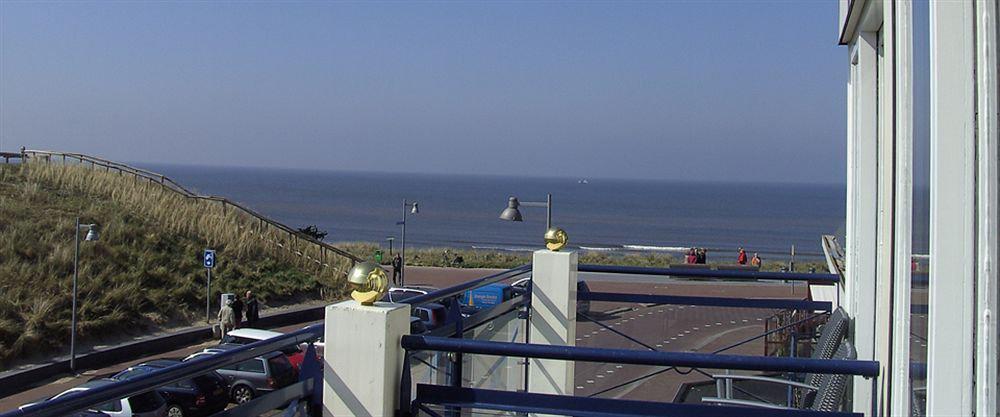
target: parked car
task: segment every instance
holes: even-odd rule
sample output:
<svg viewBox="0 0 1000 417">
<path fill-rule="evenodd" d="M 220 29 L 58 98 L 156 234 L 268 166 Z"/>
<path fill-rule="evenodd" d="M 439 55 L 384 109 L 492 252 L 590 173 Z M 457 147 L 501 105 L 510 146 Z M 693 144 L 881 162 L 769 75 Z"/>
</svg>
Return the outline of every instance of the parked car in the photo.
<svg viewBox="0 0 1000 417">
<path fill-rule="evenodd" d="M 439 303 L 428 303 L 413 308 L 411 312 L 411 334 L 420 334 L 438 327 L 446 323 L 448 318 L 448 308 Z M 388 302 L 398 302 L 437 290 L 437 288 L 428 286 L 408 286 L 404 287 L 391 287 L 381 300 Z"/>
<path fill-rule="evenodd" d="M 71 414 L 75 417 L 102 415 L 112 417 L 166 417 L 166 402 L 162 396 L 154 390 L 134 396 L 113 401 L 98 405 L 84 412 Z M 93 389 L 117 382 L 108 378 L 101 378 L 92 380 L 56 395 L 46 400 L 56 399 L 68 395 Z M 19 408 L 23 409 L 32 404 L 25 404 Z"/>
<path fill-rule="evenodd" d="M 196 377 L 175 382 L 168 385 L 159 387 L 156 391 L 164 398 L 167 403 L 166 413 L 168 417 L 203 416 L 213 414 L 225 409 L 229 402 L 229 387 L 225 377 L 214 371 Z M 171 359 L 160 359 L 133 366 L 110 377 L 116 380 L 126 380 L 180 363 L 182 361 Z"/>
<path fill-rule="evenodd" d="M 282 333 L 271 331 L 252 328 L 240 328 L 228 332 L 225 337 L 221 340 L 220 344 L 231 344 L 244 345 L 284 335 Z M 305 348 L 302 346 L 291 345 L 284 348 L 280 351 L 288 357 L 289 361 L 297 371 L 301 368 L 305 353 Z"/>
<path fill-rule="evenodd" d="M 527 292 L 529 282 L 530 284 L 531 277 L 527 277 L 518 280 L 511 284 L 514 295 L 525 295 Z M 578 300 L 577 305 L 577 313 L 590 314 L 590 300 Z M 590 292 L 588 284 L 583 280 L 578 280 L 577 287 L 578 294 L 585 292 Z"/>
<path fill-rule="evenodd" d="M 221 375 L 225 377 L 230 388 L 229 393 L 231 401 L 237 404 L 243 404 L 262 394 L 291 385 L 297 381 L 297 373 L 285 355 L 279 351 L 275 351 L 241 362 L 225 366 L 216 370 Z M 209 348 L 185 358 L 185 361 L 206 355 L 218 354 L 241 346 L 234 344 L 223 344 L 212 348 Z"/>
</svg>

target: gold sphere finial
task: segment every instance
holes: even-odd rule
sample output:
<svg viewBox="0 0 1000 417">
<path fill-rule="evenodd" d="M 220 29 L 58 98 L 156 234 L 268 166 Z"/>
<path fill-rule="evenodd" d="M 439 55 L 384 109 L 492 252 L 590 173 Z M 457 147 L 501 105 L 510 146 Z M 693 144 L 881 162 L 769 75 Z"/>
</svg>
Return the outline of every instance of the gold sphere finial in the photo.
<svg viewBox="0 0 1000 417">
<path fill-rule="evenodd" d="M 348 281 L 354 289 L 351 294 L 351 297 L 363 305 L 373 305 L 374 302 L 382 297 L 388 291 L 388 279 L 385 271 L 377 265 L 367 262 L 358 262 L 350 271 L 348 275 Z"/>
<path fill-rule="evenodd" d="M 544 238 L 546 247 L 552 251 L 558 251 L 564 247 L 568 241 L 568 237 L 566 233 L 562 228 L 552 227 L 545 232 Z"/>
</svg>

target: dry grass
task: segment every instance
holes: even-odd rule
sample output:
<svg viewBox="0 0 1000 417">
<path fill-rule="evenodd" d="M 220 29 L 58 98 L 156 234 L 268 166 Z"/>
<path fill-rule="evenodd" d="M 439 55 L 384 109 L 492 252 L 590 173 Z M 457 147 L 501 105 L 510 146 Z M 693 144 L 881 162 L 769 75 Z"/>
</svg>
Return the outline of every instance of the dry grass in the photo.
<svg viewBox="0 0 1000 417">
<path fill-rule="evenodd" d="M 101 224 L 101 240 L 81 244 L 79 326 L 81 342 L 94 341 L 146 330 L 151 327 L 192 323 L 204 315 L 205 274 L 198 257 L 206 246 L 217 249 L 220 261 L 212 276 L 215 293 L 254 290 L 266 303 L 275 304 L 309 298 L 341 298 L 345 293 L 342 276 L 350 264 L 350 259 L 326 253 L 326 268 L 311 260 L 324 256 L 311 244 L 288 238 L 229 208 L 207 204 L 119 174 L 98 172 L 83 167 L 33 164 L 26 166 L 0 165 L 0 366 L 25 355 L 50 353 L 68 344 L 73 264 L 73 232 L 75 217 Z"/>
<path fill-rule="evenodd" d="M 478 268 L 511 268 L 526 264 L 531 262 L 531 252 L 521 252 L 466 249 L 444 248 L 407 248 L 407 265 L 424 266 Z M 613 253 L 590 251 L 580 251 L 579 263 L 586 264 L 633 266 L 648 267 L 667 267 L 680 261 L 669 254 L 649 252 L 639 253 Z M 371 259 L 375 250 L 380 248 L 377 244 L 361 242 L 340 242 L 335 245 L 365 259 Z M 819 272 L 826 272 L 825 262 L 796 262 L 796 271 L 807 271 L 813 267 Z M 760 270 L 776 272 L 787 264 L 777 261 L 767 261 Z M 459 254 L 463 259 L 462 265 L 454 265 L 451 261 Z M 383 264 L 388 265 L 391 261 L 388 254 L 384 254 Z M 710 264 L 718 265 L 723 263 L 710 262 Z"/>
</svg>

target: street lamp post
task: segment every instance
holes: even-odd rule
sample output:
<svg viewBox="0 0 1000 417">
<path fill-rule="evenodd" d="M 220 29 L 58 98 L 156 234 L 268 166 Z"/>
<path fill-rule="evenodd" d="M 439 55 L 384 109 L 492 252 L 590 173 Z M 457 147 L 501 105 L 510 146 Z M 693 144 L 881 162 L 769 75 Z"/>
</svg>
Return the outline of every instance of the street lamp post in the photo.
<svg viewBox="0 0 1000 417">
<path fill-rule="evenodd" d="M 406 235 L 406 219 L 408 210 L 410 214 L 419 214 L 418 203 L 416 202 L 409 202 L 404 198 L 402 206 L 403 210 L 402 215 L 402 221 L 397 223 L 402 226 L 401 235 L 401 247 L 400 251 L 401 257 L 400 286 L 405 285 L 406 259 L 405 255 Z"/>
<path fill-rule="evenodd" d="M 72 285 L 72 301 L 71 324 L 70 367 L 72 371 L 76 370 L 75 364 L 76 348 L 77 318 L 78 271 L 80 244 L 80 232 L 81 228 L 87 228 L 88 231 L 85 237 L 85 241 L 96 241 L 99 237 L 96 224 L 81 224 L 79 216 L 76 220 L 75 235 L 74 271 Z"/>
<path fill-rule="evenodd" d="M 512 196 L 509 199 L 507 208 L 502 211 L 499 217 L 504 220 L 522 222 L 523 218 L 518 206 L 533 207 L 545 207 L 547 212 L 546 223 L 546 231 L 552 227 L 552 195 L 547 193 L 547 200 L 544 202 L 520 202 L 516 197 Z"/>
</svg>

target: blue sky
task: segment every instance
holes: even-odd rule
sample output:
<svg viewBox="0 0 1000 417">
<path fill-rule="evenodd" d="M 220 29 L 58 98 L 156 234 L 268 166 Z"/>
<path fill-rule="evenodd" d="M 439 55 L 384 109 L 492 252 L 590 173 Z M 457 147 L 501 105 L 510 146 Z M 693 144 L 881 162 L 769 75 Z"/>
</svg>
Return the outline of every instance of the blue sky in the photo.
<svg viewBox="0 0 1000 417">
<path fill-rule="evenodd" d="M 187 2 L 18 2 L 0 1 L 0 149 L 9 150 L 22 146 L 79 151 L 125 161 L 377 171 L 727 181 L 844 182 L 846 118 L 846 50 L 836 45 L 837 2 L 422 2 L 352 3 L 339 2 L 225 3 Z"/>
</svg>

